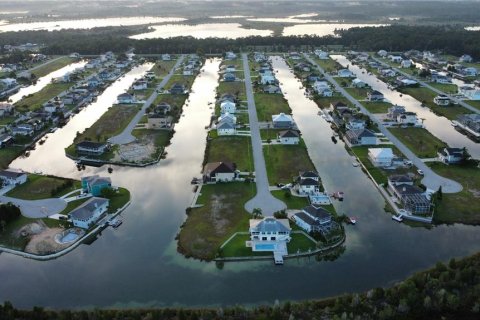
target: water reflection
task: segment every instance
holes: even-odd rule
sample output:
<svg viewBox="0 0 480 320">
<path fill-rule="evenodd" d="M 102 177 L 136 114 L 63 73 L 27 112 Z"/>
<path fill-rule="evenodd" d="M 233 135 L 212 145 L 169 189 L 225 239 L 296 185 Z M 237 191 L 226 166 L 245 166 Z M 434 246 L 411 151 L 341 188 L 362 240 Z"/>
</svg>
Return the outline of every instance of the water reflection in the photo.
<svg viewBox="0 0 480 320">
<path fill-rule="evenodd" d="M 15 103 L 21 100 L 25 96 L 35 93 L 39 91 L 49 84 L 50 84 L 53 79 L 60 77 L 68 73 L 73 71 L 78 68 L 82 68 L 86 65 L 86 61 L 80 61 L 82 62 L 73 63 L 66 66 L 50 73 L 45 76 L 38 79 L 35 84 L 22 88 L 15 94 L 10 97 L 11 103 Z M 32 72 L 35 73 L 35 71 Z"/>
<path fill-rule="evenodd" d="M 406 94 L 400 96 L 399 92 L 389 89 L 387 84 L 379 79 L 374 75 L 367 72 L 358 66 L 351 63 L 345 56 L 339 55 L 332 55 L 332 58 L 345 67 L 348 65 L 350 70 L 360 79 L 366 83 L 374 89 L 382 92 L 387 100 L 394 104 L 405 106 L 407 111 L 416 112 L 419 118 L 424 120 L 425 128 L 437 137 L 452 147 L 466 147 L 474 159 L 480 159 L 480 146 L 464 135 L 455 130 L 451 123 L 447 118 L 438 116 L 429 109 L 421 106 L 421 102 Z"/>
</svg>

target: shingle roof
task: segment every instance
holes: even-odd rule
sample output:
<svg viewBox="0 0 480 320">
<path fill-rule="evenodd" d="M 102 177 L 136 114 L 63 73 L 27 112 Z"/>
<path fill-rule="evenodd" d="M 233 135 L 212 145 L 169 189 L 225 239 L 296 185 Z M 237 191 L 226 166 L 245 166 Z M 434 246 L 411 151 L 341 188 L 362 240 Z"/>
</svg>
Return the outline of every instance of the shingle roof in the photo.
<svg viewBox="0 0 480 320">
<path fill-rule="evenodd" d="M 289 223 L 287 219 L 278 219 L 271 217 L 267 217 L 261 220 L 255 219 L 250 219 L 250 230 L 256 232 L 290 232 L 291 228 L 290 229 Z"/>
<path fill-rule="evenodd" d="M 313 205 L 306 206 L 308 207 L 303 208 L 303 212 L 304 211 L 311 216 L 320 220 L 321 220 L 332 217 L 331 216 L 331 214 L 325 209 L 321 207 L 317 207 Z"/>
<path fill-rule="evenodd" d="M 278 134 L 279 137 L 284 138 L 297 138 L 299 137 L 299 133 L 297 131 L 291 130 L 287 130 L 283 131 L 280 131 Z"/>
<path fill-rule="evenodd" d="M 398 183 L 402 182 L 407 183 L 413 182 L 413 180 L 407 175 L 392 175 L 388 177 L 388 180 L 392 182 L 396 182 Z"/>
<path fill-rule="evenodd" d="M 236 164 L 231 162 L 213 162 L 211 163 L 207 163 L 204 168 L 203 173 L 204 171 L 204 174 L 210 175 L 218 173 L 231 173 L 235 172 L 236 168 Z"/>
<path fill-rule="evenodd" d="M 92 197 L 84 203 L 76 208 L 72 211 L 70 212 L 70 216 L 72 219 L 81 220 L 87 220 L 92 217 L 96 208 L 102 205 L 107 202 L 108 204 L 109 200 L 108 199 L 97 197 Z"/>
<path fill-rule="evenodd" d="M 80 147 L 88 149 L 97 149 L 102 147 L 106 144 L 102 143 L 99 143 L 90 141 L 83 141 L 76 144 L 77 147 Z"/>
</svg>

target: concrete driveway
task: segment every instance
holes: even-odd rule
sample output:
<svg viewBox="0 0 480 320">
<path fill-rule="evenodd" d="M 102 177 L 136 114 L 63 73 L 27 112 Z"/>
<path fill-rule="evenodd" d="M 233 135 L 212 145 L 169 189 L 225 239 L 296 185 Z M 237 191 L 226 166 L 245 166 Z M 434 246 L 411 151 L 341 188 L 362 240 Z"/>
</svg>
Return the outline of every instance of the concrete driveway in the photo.
<svg viewBox="0 0 480 320">
<path fill-rule="evenodd" d="M 66 208 L 67 204 L 65 200 L 57 198 L 53 198 L 38 200 L 25 200 L 4 196 L 0 196 L 0 202 L 5 203 L 11 202 L 20 208 L 22 215 L 28 218 L 45 218 L 51 215 L 58 214 Z"/>
</svg>

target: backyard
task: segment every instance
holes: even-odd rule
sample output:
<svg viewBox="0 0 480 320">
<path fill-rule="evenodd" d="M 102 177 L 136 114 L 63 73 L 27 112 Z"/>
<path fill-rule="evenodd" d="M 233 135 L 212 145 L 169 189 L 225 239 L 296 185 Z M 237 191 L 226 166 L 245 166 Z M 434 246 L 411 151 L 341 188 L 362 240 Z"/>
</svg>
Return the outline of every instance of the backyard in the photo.
<svg viewBox="0 0 480 320">
<path fill-rule="evenodd" d="M 25 97 L 16 103 L 15 104 L 16 109 L 21 112 L 32 111 L 39 109 L 42 105 L 44 103 L 70 88 L 73 85 L 70 83 L 53 83 L 49 84 L 40 91 Z"/>
<path fill-rule="evenodd" d="M 439 139 L 434 136 L 427 130 L 423 128 L 417 128 L 409 127 L 407 128 L 389 128 L 390 132 L 393 134 L 414 153 L 421 158 L 429 158 L 436 157 L 438 149 L 447 145 Z"/>
<path fill-rule="evenodd" d="M 17 186 L 6 194 L 7 196 L 20 199 L 31 200 L 36 200 L 62 196 L 62 195 L 80 188 L 80 181 L 57 177 L 34 174 L 29 174 L 26 183 Z"/>
<path fill-rule="evenodd" d="M 214 162 L 233 162 L 237 164 L 237 169 L 241 171 L 252 172 L 254 171 L 252 151 L 251 148 L 250 137 L 230 136 L 221 136 L 212 139 L 208 143 L 205 152 L 205 163 Z"/>
<path fill-rule="evenodd" d="M 290 114 L 291 110 L 285 98 L 281 95 L 275 95 L 263 93 L 256 93 L 254 96 L 256 107 L 258 119 L 260 122 L 267 121 L 272 122 L 272 116 L 281 113 Z"/>
<path fill-rule="evenodd" d="M 361 103 L 366 109 L 372 113 L 387 113 L 389 108 L 393 105 L 387 102 L 365 101 Z"/>
</svg>

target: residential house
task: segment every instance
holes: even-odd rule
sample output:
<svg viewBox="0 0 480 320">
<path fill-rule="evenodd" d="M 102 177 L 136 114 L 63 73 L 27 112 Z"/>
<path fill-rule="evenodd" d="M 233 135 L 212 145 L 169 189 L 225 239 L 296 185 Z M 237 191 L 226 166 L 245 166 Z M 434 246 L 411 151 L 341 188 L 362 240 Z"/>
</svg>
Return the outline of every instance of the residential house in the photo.
<svg viewBox="0 0 480 320">
<path fill-rule="evenodd" d="M 170 89 L 169 92 L 172 94 L 184 94 L 186 90 L 184 85 L 179 83 L 174 83 Z"/>
<path fill-rule="evenodd" d="M 304 172 L 300 172 L 297 180 L 297 184 L 295 186 L 296 191 L 301 195 L 308 195 L 315 194 L 319 192 L 320 180 L 319 174 L 313 171 L 306 171 Z"/>
<path fill-rule="evenodd" d="M 339 111 L 349 109 L 347 105 L 344 103 L 340 101 L 336 101 L 338 102 L 333 102 L 330 104 L 330 108 L 338 112 Z"/>
<path fill-rule="evenodd" d="M 224 95 L 223 93 L 219 100 L 220 104 L 222 102 L 228 101 L 235 102 L 236 100 L 236 96 L 230 93 L 225 93 Z"/>
<path fill-rule="evenodd" d="M 236 124 L 237 120 L 237 118 L 232 114 L 228 113 L 224 113 L 223 115 L 222 113 L 218 119 L 218 122 L 228 122 L 232 124 Z"/>
<path fill-rule="evenodd" d="M 413 185 L 407 184 L 398 184 L 393 187 L 393 192 L 394 196 L 398 199 L 405 209 L 413 214 L 429 214 L 431 207 L 431 202 L 426 196 L 424 191 L 418 187 Z"/>
<path fill-rule="evenodd" d="M 328 52 L 321 50 L 318 49 L 314 51 L 315 55 L 317 55 L 317 57 L 321 60 L 327 60 L 329 59 L 329 55 Z"/>
<path fill-rule="evenodd" d="M 2 78 L 4 79 L 0 79 L 0 83 L 6 88 L 4 89 L 10 89 L 16 87 L 18 84 L 16 79 L 10 78 Z"/>
<path fill-rule="evenodd" d="M 332 217 L 330 213 L 325 209 L 320 206 L 309 205 L 300 212 L 294 214 L 292 218 L 298 226 L 304 230 L 309 233 L 316 232 L 327 233 L 331 230 L 333 226 Z"/>
<path fill-rule="evenodd" d="M 167 53 L 168 54 L 162 54 L 161 56 L 161 60 L 164 61 L 171 61 L 172 59 L 171 55 Z"/>
<path fill-rule="evenodd" d="M 170 104 L 166 103 L 167 102 L 163 102 L 159 104 L 154 108 L 154 113 L 166 115 L 167 114 L 171 111 L 171 107 Z"/>
<path fill-rule="evenodd" d="M 378 55 L 383 58 L 387 57 L 388 53 L 386 50 L 380 50 L 377 52 L 377 56 Z"/>
<path fill-rule="evenodd" d="M 404 60 L 401 56 L 397 55 L 389 55 L 388 57 L 390 61 L 396 63 L 400 63 Z"/>
<path fill-rule="evenodd" d="M 69 218 L 72 222 L 74 226 L 79 228 L 88 229 L 92 227 L 107 211 L 109 204 L 109 200 L 105 198 L 96 197 L 92 197 L 69 213 Z"/>
<path fill-rule="evenodd" d="M 391 148 L 369 148 L 368 151 L 368 156 L 374 166 L 381 167 L 391 167 L 393 162 L 394 156 L 393 152 Z"/>
<path fill-rule="evenodd" d="M 19 135 L 24 136 L 32 136 L 34 133 L 34 128 L 32 125 L 28 124 L 18 124 L 15 126 L 11 127 L 11 131 L 13 136 Z"/>
<path fill-rule="evenodd" d="M 255 52 L 254 54 L 254 58 L 255 62 L 259 63 L 262 62 L 266 61 L 267 60 L 267 56 L 266 58 L 265 54 L 259 52 Z"/>
<path fill-rule="evenodd" d="M 227 113 L 232 114 L 236 112 L 236 104 L 233 102 L 228 100 L 223 102 L 220 105 L 220 110 L 222 114 Z"/>
<path fill-rule="evenodd" d="M 226 52 L 225 55 L 225 59 L 228 60 L 233 60 L 237 58 L 237 55 L 234 53 L 230 51 L 228 52 Z"/>
<path fill-rule="evenodd" d="M 234 181 L 237 176 L 236 164 L 229 162 L 211 162 L 213 163 L 208 163 L 204 166 L 203 173 L 203 178 L 204 182 L 227 182 Z"/>
<path fill-rule="evenodd" d="M 4 148 L 13 144 L 14 141 L 12 136 L 10 134 L 6 133 L 7 134 L 0 134 L 0 148 Z"/>
<path fill-rule="evenodd" d="M 342 69 L 337 71 L 337 75 L 338 77 L 347 78 L 355 77 L 355 76 L 350 70 L 346 69 Z"/>
<path fill-rule="evenodd" d="M 387 118 L 394 121 L 397 121 L 398 116 L 406 112 L 406 111 L 405 107 L 397 105 L 394 105 L 388 108 Z"/>
<path fill-rule="evenodd" d="M 403 113 L 397 116 L 397 121 L 399 124 L 406 125 L 416 125 L 418 121 L 417 116 L 418 115 L 414 112 L 403 112 Z"/>
<path fill-rule="evenodd" d="M 367 93 L 367 100 L 372 101 L 383 101 L 384 99 L 384 95 L 380 92 L 376 90 L 373 90 Z"/>
<path fill-rule="evenodd" d="M 428 51 L 427 51 L 423 53 L 423 60 L 427 60 L 425 61 L 436 63 L 438 60 L 436 56 L 432 53 Z"/>
<path fill-rule="evenodd" d="M 410 68 L 412 65 L 412 61 L 409 59 L 404 59 L 403 61 L 402 59 L 401 65 L 400 63 L 401 68 Z"/>
<path fill-rule="evenodd" d="M 282 93 L 280 87 L 275 85 L 267 85 L 263 88 L 263 92 L 271 94 L 278 94 Z"/>
<path fill-rule="evenodd" d="M 223 80 L 226 82 L 232 82 L 236 80 L 236 77 L 234 73 L 232 73 L 228 72 L 223 75 Z"/>
<path fill-rule="evenodd" d="M 446 106 L 450 105 L 451 101 L 449 97 L 445 95 L 441 94 L 443 95 L 439 95 L 434 98 L 433 101 L 436 105 L 442 106 Z"/>
<path fill-rule="evenodd" d="M 291 230 L 288 219 L 277 219 L 273 217 L 266 217 L 262 219 L 249 219 L 249 227 L 250 239 L 252 242 L 252 251 L 274 251 L 275 247 L 274 243 L 284 242 L 285 243 L 291 240 L 290 234 Z M 270 244 L 270 246 L 263 246 L 261 245 L 266 243 Z"/>
<path fill-rule="evenodd" d="M 460 73 L 464 76 L 469 77 L 476 77 L 478 73 L 478 70 L 476 68 L 472 67 L 468 67 L 461 69 Z"/>
<path fill-rule="evenodd" d="M 294 130 L 284 130 L 277 133 L 277 139 L 281 144 L 286 145 L 293 145 L 298 144 L 300 140 L 300 136 L 298 131 Z"/>
<path fill-rule="evenodd" d="M 108 80 L 113 76 L 108 72 L 109 71 L 103 70 L 97 74 L 100 80 L 104 81 Z"/>
<path fill-rule="evenodd" d="M 392 175 L 388 177 L 388 189 L 392 194 L 395 192 L 395 188 L 396 186 L 404 184 L 413 186 L 414 182 L 410 176 L 403 174 L 398 174 L 396 175 Z"/>
<path fill-rule="evenodd" d="M 458 116 L 458 122 L 463 126 L 477 134 L 477 135 L 480 134 L 480 114 L 465 114 Z"/>
<path fill-rule="evenodd" d="M 274 75 L 270 74 L 260 74 L 260 82 L 262 85 L 275 84 L 277 81 Z"/>
<path fill-rule="evenodd" d="M 136 100 L 134 96 L 130 94 L 126 93 L 124 93 L 117 96 L 117 103 L 120 104 L 131 104 L 136 103 Z"/>
<path fill-rule="evenodd" d="M 466 54 L 464 54 L 459 58 L 459 62 L 466 63 L 470 63 L 474 60 L 473 59 L 470 55 Z"/>
<path fill-rule="evenodd" d="M 464 154 L 463 149 L 459 148 L 453 148 L 445 147 L 440 149 L 437 153 L 439 159 L 443 162 L 447 164 L 459 163 L 460 162 L 464 159 Z"/>
<path fill-rule="evenodd" d="M 366 125 L 366 121 L 362 119 L 355 117 L 350 117 L 347 122 L 346 124 L 346 128 L 350 130 L 353 130 L 364 129 Z"/>
<path fill-rule="evenodd" d="M 161 114 L 152 113 L 147 116 L 147 123 L 146 125 L 147 129 L 151 129 L 155 130 L 156 129 L 169 128 L 171 124 L 171 117 Z"/>
<path fill-rule="evenodd" d="M 289 56 L 292 60 L 299 60 L 301 59 L 301 55 L 297 52 L 291 52 L 290 51 Z"/>
<path fill-rule="evenodd" d="M 333 95 L 333 91 L 332 91 L 328 82 L 324 81 L 315 81 L 312 86 L 313 89 L 320 95 L 325 97 L 329 97 Z"/>
<path fill-rule="evenodd" d="M 408 78 L 404 76 L 400 76 L 396 78 L 396 82 L 398 86 L 402 86 L 406 87 L 417 86 L 418 84 L 419 83 L 415 80 Z"/>
<path fill-rule="evenodd" d="M 12 114 L 12 113 L 14 109 L 13 105 L 9 103 L 4 102 L 0 102 L 0 117 L 3 117 Z"/>
<path fill-rule="evenodd" d="M 357 78 L 356 77 L 353 81 L 352 79 L 352 87 L 357 88 L 363 88 L 367 86 L 367 84 L 361 80 Z"/>
<path fill-rule="evenodd" d="M 83 141 L 76 144 L 76 148 L 77 154 L 88 155 L 100 155 L 104 153 L 107 148 L 107 146 L 105 143 L 101 143 L 89 141 Z"/>
<path fill-rule="evenodd" d="M 397 74 L 396 73 L 394 70 L 390 69 L 386 68 L 388 69 L 380 69 L 379 72 L 382 76 L 387 77 L 393 77 Z"/>
<path fill-rule="evenodd" d="M 217 133 L 219 136 L 234 135 L 236 134 L 236 125 L 233 123 L 229 121 L 224 121 L 220 122 L 216 125 Z"/>
<path fill-rule="evenodd" d="M 234 65 L 227 65 L 226 67 L 225 65 L 224 71 L 227 72 L 236 72 L 236 66 Z"/>
<path fill-rule="evenodd" d="M 146 90 L 148 87 L 148 82 L 146 80 L 142 79 L 135 81 L 132 86 L 133 88 L 133 90 Z"/>
<path fill-rule="evenodd" d="M 96 76 L 92 76 L 94 77 L 89 78 L 87 82 L 89 87 L 91 88 L 95 88 L 99 86 L 101 82 Z"/>
<path fill-rule="evenodd" d="M 431 81 L 437 83 L 445 84 L 449 84 L 452 83 L 452 79 L 446 75 L 441 73 L 432 73 L 431 76 Z"/>
<path fill-rule="evenodd" d="M 81 184 L 83 192 L 92 194 L 94 196 L 101 196 L 103 190 L 112 188 L 111 178 L 107 177 L 101 177 L 98 175 L 94 175 L 92 176 L 85 176 L 81 178 Z"/>
<path fill-rule="evenodd" d="M 466 99 L 471 100 L 480 100 L 480 88 L 476 87 L 467 86 L 463 86 L 459 88 L 459 93 L 466 97 Z"/>
<path fill-rule="evenodd" d="M 6 169 L 0 171 L 0 181 L 1 179 L 3 185 L 19 185 L 25 183 L 27 180 L 27 174 L 24 172 L 20 170 L 14 169 Z"/>
<path fill-rule="evenodd" d="M 273 115 L 272 114 L 272 119 L 273 127 L 276 128 L 289 128 L 293 127 L 294 123 L 292 116 L 284 114 L 285 113 L 279 113 L 281 114 Z"/>
<path fill-rule="evenodd" d="M 350 144 L 354 146 L 357 145 L 376 145 L 377 143 L 377 138 L 374 132 L 368 129 L 356 129 L 354 130 L 350 130 L 346 131 L 345 136 L 345 137 Z"/>
</svg>

